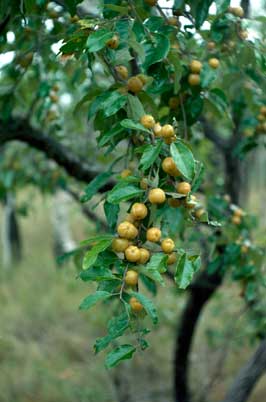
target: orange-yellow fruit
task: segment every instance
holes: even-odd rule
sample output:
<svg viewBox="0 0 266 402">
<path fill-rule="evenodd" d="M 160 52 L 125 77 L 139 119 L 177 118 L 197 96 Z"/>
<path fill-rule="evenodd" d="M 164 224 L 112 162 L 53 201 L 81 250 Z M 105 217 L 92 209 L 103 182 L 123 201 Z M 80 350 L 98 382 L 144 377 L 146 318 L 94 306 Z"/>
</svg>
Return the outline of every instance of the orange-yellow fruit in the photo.
<svg viewBox="0 0 266 402">
<path fill-rule="evenodd" d="M 139 78 L 139 79 L 142 83 L 144 86 L 148 81 L 148 76 L 147 76 L 143 74 L 139 74 L 135 77 Z"/>
<path fill-rule="evenodd" d="M 109 39 L 106 43 L 107 46 L 112 49 L 116 49 L 119 45 L 119 39 L 118 35 L 114 35 L 111 39 Z"/>
<path fill-rule="evenodd" d="M 192 86 L 198 86 L 200 83 L 200 78 L 199 74 L 189 74 L 188 79 L 188 83 Z"/>
<path fill-rule="evenodd" d="M 140 252 L 138 247 L 136 246 L 130 245 L 125 251 L 125 255 L 126 259 L 130 262 L 137 262 L 140 258 Z"/>
<path fill-rule="evenodd" d="M 184 208 L 190 209 L 194 209 L 196 205 L 196 197 L 193 195 L 191 195 L 189 200 L 186 200 L 184 206 L 186 207 Z"/>
<path fill-rule="evenodd" d="M 216 46 L 215 42 L 211 41 L 210 40 L 207 44 L 207 49 L 210 50 L 214 50 Z"/>
<path fill-rule="evenodd" d="M 266 116 L 266 106 L 261 106 L 260 109 L 260 113 L 265 116 Z"/>
<path fill-rule="evenodd" d="M 225 194 L 223 197 L 224 200 L 229 203 L 230 201 L 231 203 L 231 198 L 229 194 Z"/>
<path fill-rule="evenodd" d="M 138 220 L 142 220 L 143 219 L 147 216 L 148 212 L 148 210 L 144 203 L 134 203 L 131 208 L 131 215 L 132 215 L 134 219 Z"/>
<path fill-rule="evenodd" d="M 181 194 L 187 195 L 191 190 L 191 185 L 187 182 L 181 182 L 179 183 L 178 183 L 176 187 L 176 191 Z"/>
<path fill-rule="evenodd" d="M 216 58 L 212 58 L 210 59 L 209 59 L 208 63 L 211 68 L 216 69 L 218 68 L 220 63 L 218 59 Z"/>
<path fill-rule="evenodd" d="M 239 35 L 242 40 L 246 40 L 248 37 L 248 31 L 244 30 L 243 30 L 239 32 Z"/>
<path fill-rule="evenodd" d="M 115 69 L 118 75 L 121 79 L 126 80 L 128 77 L 128 70 L 126 66 L 120 65 L 118 66 L 116 66 Z"/>
<path fill-rule="evenodd" d="M 173 137 L 174 135 L 174 129 L 172 125 L 168 124 L 167 124 L 163 126 L 162 125 L 161 132 L 161 136 L 165 138 Z"/>
<path fill-rule="evenodd" d="M 171 198 L 172 199 L 168 199 L 168 203 L 171 207 L 176 208 L 177 208 L 183 205 L 183 199 L 179 199 Z"/>
<path fill-rule="evenodd" d="M 125 178 L 131 175 L 132 173 L 133 172 L 129 169 L 125 169 L 121 172 L 120 176 L 123 178 Z"/>
<path fill-rule="evenodd" d="M 190 71 L 194 74 L 198 74 L 200 73 L 202 68 L 202 64 L 201 62 L 197 60 L 193 60 L 190 64 Z"/>
<path fill-rule="evenodd" d="M 143 126 L 148 129 L 150 129 L 154 127 L 155 123 L 155 121 L 152 115 L 145 115 L 141 117 L 140 121 Z"/>
<path fill-rule="evenodd" d="M 233 215 L 235 216 L 232 216 L 231 220 L 233 224 L 238 225 L 241 223 L 241 217 L 239 216 Z"/>
<path fill-rule="evenodd" d="M 136 271 L 132 270 L 128 270 L 126 273 L 125 280 L 126 285 L 130 286 L 134 286 L 137 285 L 138 281 L 138 273 Z"/>
<path fill-rule="evenodd" d="M 118 252 L 124 252 L 127 248 L 129 246 L 129 242 L 128 239 L 122 238 L 114 238 L 112 242 L 112 247 L 113 251 Z"/>
<path fill-rule="evenodd" d="M 129 301 L 129 303 L 133 312 L 137 313 L 143 310 L 143 306 L 135 297 L 131 297 Z"/>
<path fill-rule="evenodd" d="M 257 120 L 261 122 L 265 121 L 266 117 L 266 116 L 260 113 L 257 117 Z"/>
<path fill-rule="evenodd" d="M 242 7 L 238 6 L 239 7 L 230 7 L 230 12 L 234 15 L 238 17 L 243 18 L 244 16 L 244 11 Z"/>
<path fill-rule="evenodd" d="M 176 141 L 177 137 L 176 136 L 172 136 L 174 137 L 164 138 L 164 140 L 165 144 L 169 145 L 174 142 Z"/>
<path fill-rule="evenodd" d="M 157 122 L 157 124 L 156 122 L 153 128 L 154 135 L 157 137 L 160 137 L 161 135 L 161 131 L 162 127 L 161 127 L 160 123 Z"/>
<path fill-rule="evenodd" d="M 131 77 L 127 82 L 127 86 L 129 91 L 133 93 L 137 93 L 141 91 L 143 87 L 143 84 L 139 77 L 134 76 L 136 77 Z"/>
<path fill-rule="evenodd" d="M 140 182 L 140 188 L 144 190 L 146 190 L 148 187 L 148 179 L 146 178 L 142 178 Z"/>
<path fill-rule="evenodd" d="M 171 238 L 166 238 L 168 239 L 164 239 L 161 243 L 161 247 L 163 251 L 164 252 L 168 254 L 172 252 L 173 251 L 175 247 L 175 243 L 174 242 Z"/>
<path fill-rule="evenodd" d="M 145 248 L 139 248 L 140 254 L 140 259 L 138 261 L 139 264 L 145 264 L 150 258 L 150 252 Z"/>
<path fill-rule="evenodd" d="M 52 92 L 52 93 L 49 94 L 49 96 L 50 100 L 54 103 L 57 103 L 59 99 L 57 95 L 56 94 Z"/>
<path fill-rule="evenodd" d="M 205 214 L 205 210 L 203 208 L 199 208 L 195 211 L 194 215 L 199 221 L 204 214 Z"/>
<path fill-rule="evenodd" d="M 178 26 L 179 24 L 178 18 L 176 17 L 169 17 L 167 21 L 169 25 L 174 26 Z"/>
<path fill-rule="evenodd" d="M 174 110 L 175 109 L 179 106 L 179 102 L 180 103 L 178 98 L 176 97 L 171 97 L 168 102 L 169 107 Z"/>
<path fill-rule="evenodd" d="M 243 217 L 242 216 L 244 215 L 244 211 L 240 208 L 236 208 L 233 212 L 235 216 Z"/>
<path fill-rule="evenodd" d="M 131 223 L 126 221 L 122 222 L 118 225 L 117 231 L 120 237 L 131 240 L 137 237 L 138 233 L 138 231 L 136 227 Z"/>
<path fill-rule="evenodd" d="M 168 255 L 167 265 L 171 265 L 175 263 L 177 259 L 176 255 L 177 254 L 173 252 Z"/>
<path fill-rule="evenodd" d="M 161 236 L 161 230 L 157 228 L 153 227 L 154 228 L 149 228 L 146 233 L 146 239 L 151 242 L 158 242 L 160 240 Z"/>
<path fill-rule="evenodd" d="M 165 192 L 161 189 L 160 188 L 150 189 L 148 196 L 149 201 L 153 204 L 161 204 L 165 202 L 166 198 Z"/>
<path fill-rule="evenodd" d="M 172 157 L 167 157 L 163 160 L 162 165 L 162 167 L 163 171 L 172 176 L 178 176 L 180 175 L 180 171 L 177 168 Z"/>
</svg>

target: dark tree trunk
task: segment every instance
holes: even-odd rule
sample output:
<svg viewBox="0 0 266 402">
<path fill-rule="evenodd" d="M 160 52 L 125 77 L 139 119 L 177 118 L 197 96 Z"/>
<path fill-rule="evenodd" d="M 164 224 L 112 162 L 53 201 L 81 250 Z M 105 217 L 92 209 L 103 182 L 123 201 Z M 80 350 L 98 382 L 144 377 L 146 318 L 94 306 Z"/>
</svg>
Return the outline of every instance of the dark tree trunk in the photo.
<svg viewBox="0 0 266 402">
<path fill-rule="evenodd" d="M 20 262 L 22 255 L 22 243 L 19 225 L 16 214 L 15 204 L 13 196 L 9 193 L 6 198 L 4 206 L 4 223 L 2 228 L 3 248 L 3 262 L 6 267 L 10 267 L 14 263 Z"/>
</svg>

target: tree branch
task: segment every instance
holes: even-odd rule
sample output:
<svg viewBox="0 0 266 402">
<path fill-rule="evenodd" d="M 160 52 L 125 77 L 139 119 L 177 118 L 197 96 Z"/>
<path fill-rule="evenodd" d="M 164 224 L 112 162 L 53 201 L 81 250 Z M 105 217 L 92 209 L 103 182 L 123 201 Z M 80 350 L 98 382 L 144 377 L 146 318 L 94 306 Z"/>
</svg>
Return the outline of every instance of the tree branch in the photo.
<svg viewBox="0 0 266 402">
<path fill-rule="evenodd" d="M 16 119 L 16 121 L 12 120 L 5 124 L 0 121 L 0 146 L 11 141 L 21 141 L 42 152 L 50 159 L 54 160 L 59 165 L 64 168 L 69 175 L 80 181 L 89 182 L 97 176 L 98 172 L 92 170 L 89 165 L 79 158 L 69 149 L 65 146 L 61 144 L 55 139 L 41 132 L 30 125 L 27 120 L 21 119 Z M 111 181 L 102 187 L 100 191 L 104 192 L 109 190 L 113 187 L 114 183 Z"/>
<path fill-rule="evenodd" d="M 203 117 L 200 118 L 200 119 L 205 137 L 211 141 L 212 142 L 213 142 L 216 147 L 223 151 L 225 151 L 228 149 L 229 145 L 229 143 L 225 140 L 219 136 L 207 120 Z"/>
<path fill-rule="evenodd" d="M 256 351 L 250 359 L 239 372 L 228 393 L 223 402 L 245 402 L 250 395 L 255 385 L 261 376 L 266 373 L 266 341 L 264 338 L 260 344 Z"/>
</svg>

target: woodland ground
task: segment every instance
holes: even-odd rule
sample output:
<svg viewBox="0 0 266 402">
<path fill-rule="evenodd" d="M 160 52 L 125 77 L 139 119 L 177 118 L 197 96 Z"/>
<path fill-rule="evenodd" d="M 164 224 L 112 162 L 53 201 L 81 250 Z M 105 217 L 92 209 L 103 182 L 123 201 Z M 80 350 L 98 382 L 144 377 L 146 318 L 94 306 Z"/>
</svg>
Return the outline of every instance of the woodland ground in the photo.
<svg viewBox="0 0 266 402">
<path fill-rule="evenodd" d="M 0 267 L 0 402 L 118 402 L 113 379 L 115 375 L 121 376 L 123 382 L 129 386 L 133 402 L 162 402 L 171 401 L 171 376 L 175 330 L 178 316 L 185 301 L 185 295 L 178 295 L 174 287 L 160 290 L 157 299 L 160 317 L 160 326 L 148 337 L 151 344 L 150 350 L 136 356 L 132 362 L 128 362 L 112 371 L 105 371 L 104 366 L 104 354 L 95 357 L 92 348 L 95 338 L 105 334 L 106 308 L 99 306 L 87 313 L 78 311 L 78 306 L 83 297 L 89 293 L 88 285 L 75 279 L 77 271 L 71 262 L 62 269 L 57 269 L 52 252 L 51 198 L 40 199 L 35 197 L 33 201 L 34 207 L 27 218 L 20 218 L 24 250 L 24 261 L 18 266 L 14 266 L 9 272 Z M 213 377 L 213 372 L 217 374 L 218 379 L 210 395 L 210 400 L 215 402 L 220 400 L 238 368 L 249 356 L 255 345 L 250 345 L 250 326 L 247 321 L 246 314 L 240 314 L 244 307 L 242 300 L 238 295 L 240 290 L 228 281 L 225 285 L 227 292 L 218 292 L 207 307 L 201 319 L 192 355 L 191 382 L 197 395 L 201 389 L 205 396 L 204 381 Z M 80 240 L 90 236 L 93 229 L 81 214 L 78 206 L 74 204 L 71 208 L 71 220 L 75 239 Z M 266 377 L 257 385 L 250 402 L 264 402 L 266 393 Z M 3 213 L 0 209 L 0 227 Z M 221 373 L 216 370 L 222 367 Z"/>
</svg>

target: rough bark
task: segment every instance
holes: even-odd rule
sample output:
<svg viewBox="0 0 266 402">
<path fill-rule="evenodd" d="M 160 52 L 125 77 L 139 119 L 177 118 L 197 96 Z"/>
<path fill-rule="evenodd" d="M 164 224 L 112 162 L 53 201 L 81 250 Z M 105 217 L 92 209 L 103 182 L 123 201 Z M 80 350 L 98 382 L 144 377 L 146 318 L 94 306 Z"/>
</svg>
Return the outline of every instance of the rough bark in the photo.
<svg viewBox="0 0 266 402">
<path fill-rule="evenodd" d="M 240 370 L 238 374 L 230 388 L 223 402 L 243 402 L 247 401 L 254 387 L 261 376 L 261 375 L 266 374 L 266 340 L 262 340 L 260 344 L 256 351 L 250 359 Z"/>
</svg>

